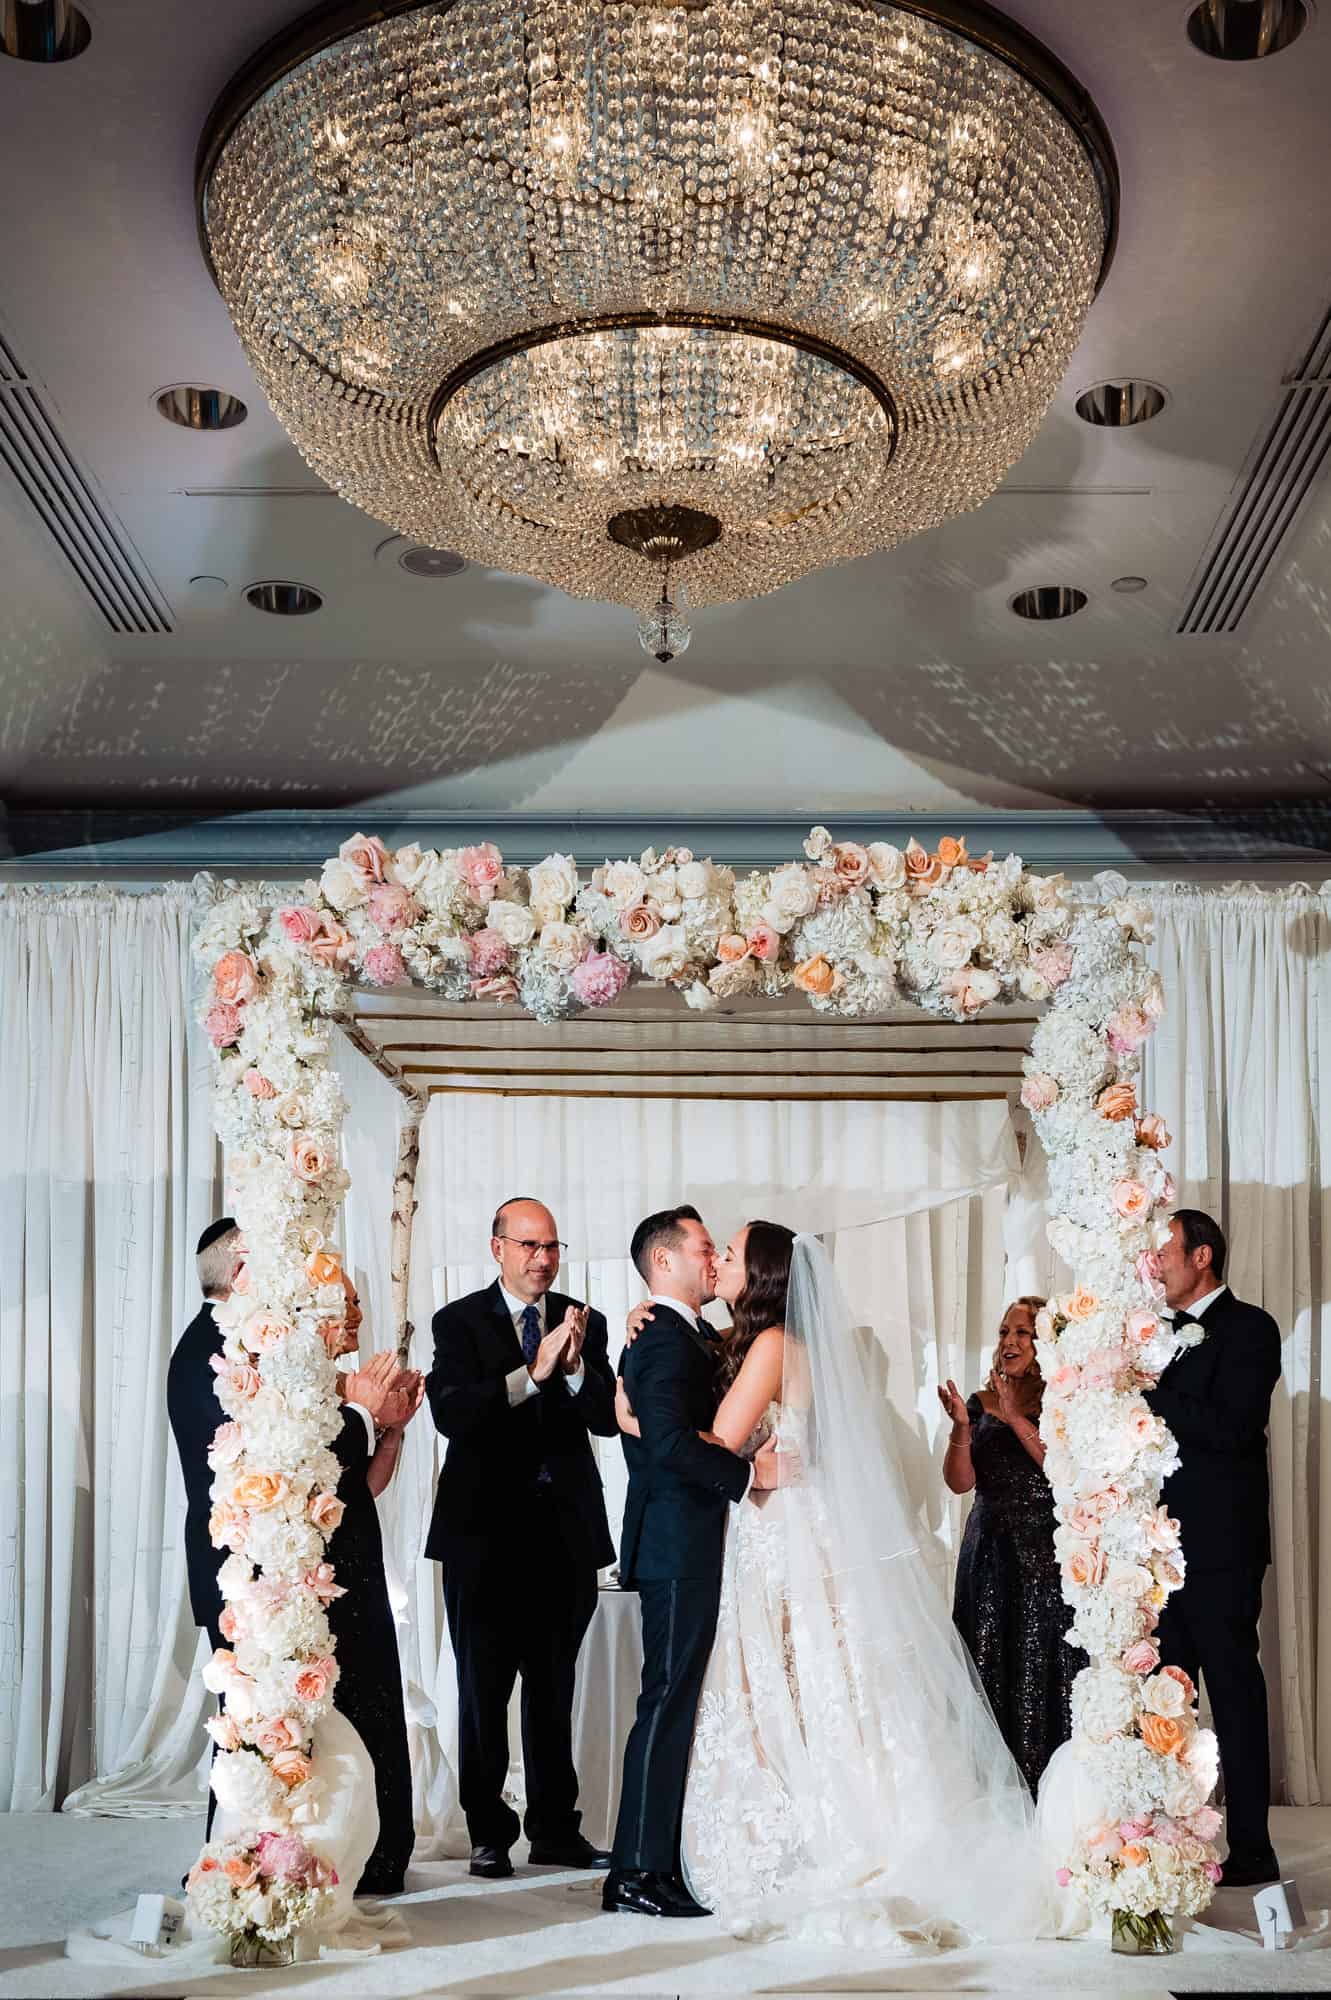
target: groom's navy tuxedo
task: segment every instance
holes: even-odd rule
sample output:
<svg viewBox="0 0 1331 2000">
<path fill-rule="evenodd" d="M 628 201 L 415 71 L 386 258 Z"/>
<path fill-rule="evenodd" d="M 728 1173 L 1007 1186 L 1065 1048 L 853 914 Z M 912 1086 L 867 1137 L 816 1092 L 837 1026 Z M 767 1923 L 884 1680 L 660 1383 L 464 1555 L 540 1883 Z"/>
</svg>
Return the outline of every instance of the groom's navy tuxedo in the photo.
<svg viewBox="0 0 1331 2000">
<path fill-rule="evenodd" d="M 167 1376 L 167 1412 L 177 1449 L 186 1493 L 185 1549 L 191 1609 L 195 1624 L 208 1631 L 215 1650 L 223 1644 L 217 1622 L 224 1607 L 216 1579 L 228 1552 L 213 1547 L 208 1531 L 213 1473 L 206 1455 L 225 1414 L 216 1397 L 212 1359 L 223 1352 L 223 1335 L 215 1320 L 212 1301 L 205 1299 L 198 1313 L 185 1330 L 171 1355 Z"/>
<path fill-rule="evenodd" d="M 613 1860 L 616 1869 L 671 1875 L 679 1866 L 680 1831 L 689 1753 L 698 1699 L 717 1625 L 727 1508 L 745 1497 L 751 1470 L 742 1458 L 697 1436 L 711 1427 L 718 1406 L 715 1360 L 708 1337 L 684 1313 L 654 1300 L 653 1317 L 621 1360 L 621 1375 L 642 1435 L 623 1439 L 630 1479 L 621 1541 L 620 1580 L 640 1593 L 644 1660 L 641 1692 L 627 1748 Z"/>
<path fill-rule="evenodd" d="M 1270 1785 L 1266 1692 L 1257 1648 L 1263 1574 L 1270 1560 L 1269 1493 L 1266 1434 L 1272 1393 L 1281 1371 L 1281 1336 L 1271 1315 L 1224 1290 L 1195 1318 L 1205 1329 L 1204 1341 L 1180 1354 L 1145 1398 L 1178 1442 L 1182 1465 L 1164 1484 L 1162 1502 L 1180 1524 L 1186 1583 L 1166 1600 L 1157 1635 L 1163 1660 L 1204 1681 L 1222 1756 L 1229 1856 L 1238 1867 L 1260 1870 L 1272 1861 L 1267 1817 Z"/>
</svg>

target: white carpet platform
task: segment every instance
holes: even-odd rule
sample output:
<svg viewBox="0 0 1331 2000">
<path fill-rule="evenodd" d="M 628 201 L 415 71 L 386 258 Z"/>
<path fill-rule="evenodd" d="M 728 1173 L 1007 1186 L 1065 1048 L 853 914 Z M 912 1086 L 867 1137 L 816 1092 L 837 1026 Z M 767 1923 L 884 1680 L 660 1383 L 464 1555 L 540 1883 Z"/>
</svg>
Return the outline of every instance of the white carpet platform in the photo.
<svg viewBox="0 0 1331 2000">
<path fill-rule="evenodd" d="M 521 1868 L 509 1883 L 475 1883 L 458 1861 L 412 1869 L 407 1895 L 395 1903 L 411 1930 L 412 1946 L 362 1963 L 316 1965 L 274 1973 L 218 1971 L 187 1976 L 159 1958 L 120 1967 L 79 1966 L 63 1957 L 64 1937 L 130 1906 L 140 1891 L 172 1889 L 199 1847 L 202 1821 L 67 1818 L 52 1814 L 0 1816 L 0 1995 L 44 2000 L 44 1996 L 268 1996 L 472 1995 L 476 1996 L 753 1993 L 946 1992 L 1151 1995 L 1188 1992 L 1331 1992 L 1331 1808 L 1276 1810 L 1272 1830 L 1286 1871 L 1299 1878 L 1310 1921 L 1321 1929 L 1279 1955 L 1239 1933 L 1252 1921 L 1251 1898 L 1236 1892 L 1218 1900 L 1208 1924 L 1188 1927 L 1181 1953 L 1160 1961 L 1115 1957 L 1103 1943 L 1070 1942 L 904 1958 L 777 1943 L 745 1944 L 723 1937 L 714 1921 L 668 1924 L 600 1913 L 598 1878 Z"/>
</svg>

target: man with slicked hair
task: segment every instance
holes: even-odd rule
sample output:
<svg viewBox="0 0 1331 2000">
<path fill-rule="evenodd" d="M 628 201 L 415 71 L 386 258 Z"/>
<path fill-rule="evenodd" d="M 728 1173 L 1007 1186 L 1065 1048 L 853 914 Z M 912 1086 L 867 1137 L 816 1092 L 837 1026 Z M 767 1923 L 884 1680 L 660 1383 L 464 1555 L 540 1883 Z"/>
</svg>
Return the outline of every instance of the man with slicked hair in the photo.
<svg viewBox="0 0 1331 2000">
<path fill-rule="evenodd" d="M 572 1749 L 572 1714 L 576 1660 L 597 1602 L 597 1571 L 615 1556 L 590 1436 L 617 1435 L 605 1317 L 552 1289 L 564 1249 L 551 1211 L 532 1196 L 504 1200 L 494 1216 L 490 1248 L 499 1272 L 492 1285 L 443 1306 L 433 1318 L 434 1361 L 425 1386 L 436 1427 L 448 1441 L 425 1552 L 442 1564 L 444 1601 L 457 1668 L 459 1701 L 459 1790 L 470 1838 L 472 1875 L 507 1877 L 521 1822 L 502 1796 L 509 1764 L 508 1707 L 519 1675 L 529 1860 L 534 1864 L 603 1869 L 610 1859 L 581 1833 Z"/>
</svg>

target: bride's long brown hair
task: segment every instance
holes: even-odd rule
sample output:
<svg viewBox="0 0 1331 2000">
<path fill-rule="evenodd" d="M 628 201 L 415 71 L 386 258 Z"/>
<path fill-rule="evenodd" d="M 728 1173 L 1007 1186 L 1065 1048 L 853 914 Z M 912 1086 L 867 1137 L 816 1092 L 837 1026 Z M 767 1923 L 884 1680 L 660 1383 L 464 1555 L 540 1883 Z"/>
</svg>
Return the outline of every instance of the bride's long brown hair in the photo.
<svg viewBox="0 0 1331 2000">
<path fill-rule="evenodd" d="M 724 1388 L 733 1382 L 754 1339 L 766 1328 L 784 1323 L 795 1233 L 785 1226 L 759 1219 L 747 1223 L 744 1247 L 745 1284 L 734 1303 L 731 1327 L 725 1339 L 720 1362 L 720 1378 Z"/>
</svg>

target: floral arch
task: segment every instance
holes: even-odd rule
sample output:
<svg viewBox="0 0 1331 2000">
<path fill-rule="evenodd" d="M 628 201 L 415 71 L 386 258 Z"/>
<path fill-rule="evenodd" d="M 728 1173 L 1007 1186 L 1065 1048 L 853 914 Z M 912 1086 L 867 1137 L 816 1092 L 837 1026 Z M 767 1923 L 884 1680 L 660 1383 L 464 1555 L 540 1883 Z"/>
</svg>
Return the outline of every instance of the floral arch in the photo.
<svg viewBox="0 0 1331 2000">
<path fill-rule="evenodd" d="M 1157 1253 L 1174 1184 L 1159 1157 L 1170 1136 L 1136 1101 L 1140 1049 L 1164 1009 L 1159 981 L 1145 960 L 1150 914 L 1125 894 L 1085 892 L 944 838 L 935 850 L 840 842 L 816 827 L 800 860 L 742 876 L 679 848 L 606 863 L 583 884 L 573 858 L 555 853 L 530 869 L 509 868 L 493 844 L 436 852 L 355 835 L 289 906 L 225 884 L 201 925 L 194 948 L 209 985 L 202 1018 L 216 1053 L 215 1112 L 249 1256 L 234 1295 L 217 1313 L 226 1337 L 216 1389 L 226 1416 L 213 1444 L 213 1544 L 229 1551 L 220 1575 L 228 1640 L 204 1673 L 227 1707 L 214 1721 L 213 1791 L 248 1830 L 205 1849 L 189 1880 L 195 1916 L 233 1938 L 283 1939 L 320 1919 L 331 1893 L 328 1868 L 300 1833 L 318 1817 L 317 1725 L 334 1701 L 337 1669 L 325 1606 L 338 1589 L 324 1550 L 337 1521 L 339 1401 L 331 1352 L 345 1306 L 333 1223 L 349 1179 L 338 1158 L 342 1103 L 330 1043 L 358 981 L 383 989 L 414 979 L 455 1001 L 509 1002 L 544 1023 L 613 1004 L 635 981 L 675 986 L 693 1008 L 801 990 L 817 1011 L 864 1018 L 906 1000 L 961 1021 L 1011 998 L 1048 1003 L 1033 1038 L 1022 1095 L 1049 1159 L 1049 1240 L 1076 1279 L 1039 1317 L 1037 1351 L 1047 1387 L 1041 1426 L 1059 1522 L 1055 1537 L 1075 1640 L 1092 1658 L 1076 1685 L 1073 1731 L 1096 1816 L 1058 1873 L 1085 1889 L 1092 1908 L 1143 1928 L 1206 1906 L 1214 1879 L 1216 1743 L 1196 1722 L 1195 1691 L 1179 1670 L 1161 1667 L 1152 1634 L 1166 1596 L 1183 1581 L 1177 1529 L 1158 1502 L 1162 1481 L 1179 1461 L 1172 1436 L 1142 1398 L 1185 1338 L 1162 1319 Z"/>
</svg>

